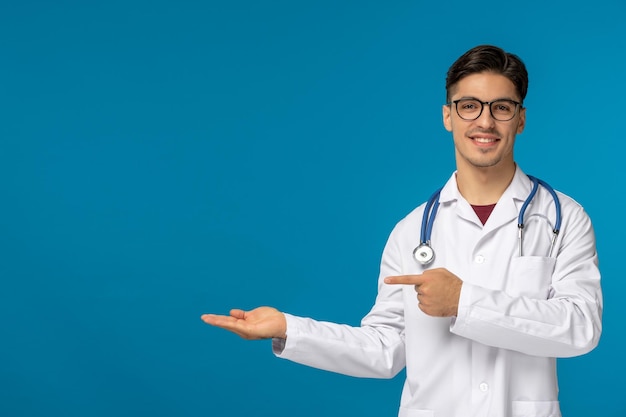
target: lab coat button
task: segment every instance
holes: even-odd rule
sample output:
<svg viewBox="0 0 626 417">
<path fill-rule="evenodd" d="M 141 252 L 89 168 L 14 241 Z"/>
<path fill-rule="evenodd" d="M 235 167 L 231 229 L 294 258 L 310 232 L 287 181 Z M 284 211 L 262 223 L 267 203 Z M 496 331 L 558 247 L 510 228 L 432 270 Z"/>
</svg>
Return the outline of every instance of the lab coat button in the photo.
<svg viewBox="0 0 626 417">
<path fill-rule="evenodd" d="M 476 262 L 474 263 L 480 264 L 484 263 L 485 259 L 484 256 L 480 255 L 477 255 L 474 260 Z"/>
<path fill-rule="evenodd" d="M 489 385 L 487 383 L 483 382 L 484 383 L 480 383 L 479 387 L 480 391 L 485 392 L 487 392 L 489 388 Z"/>
</svg>

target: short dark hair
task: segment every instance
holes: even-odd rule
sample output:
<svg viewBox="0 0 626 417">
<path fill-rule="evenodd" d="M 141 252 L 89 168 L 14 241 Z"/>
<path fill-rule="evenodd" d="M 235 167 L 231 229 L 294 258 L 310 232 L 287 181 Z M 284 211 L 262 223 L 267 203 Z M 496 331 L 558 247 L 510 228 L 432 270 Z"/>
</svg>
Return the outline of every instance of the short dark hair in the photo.
<svg viewBox="0 0 626 417">
<path fill-rule="evenodd" d="M 522 60 L 516 55 L 509 53 L 498 47 L 490 45 L 481 45 L 473 48 L 468 51 L 455 61 L 453 65 L 448 69 L 446 80 L 446 98 L 448 102 L 452 95 L 451 91 L 458 82 L 463 78 L 474 73 L 491 72 L 505 76 L 513 83 L 519 96 L 521 103 L 525 99 L 528 87 L 528 74 L 525 66 Z"/>
</svg>

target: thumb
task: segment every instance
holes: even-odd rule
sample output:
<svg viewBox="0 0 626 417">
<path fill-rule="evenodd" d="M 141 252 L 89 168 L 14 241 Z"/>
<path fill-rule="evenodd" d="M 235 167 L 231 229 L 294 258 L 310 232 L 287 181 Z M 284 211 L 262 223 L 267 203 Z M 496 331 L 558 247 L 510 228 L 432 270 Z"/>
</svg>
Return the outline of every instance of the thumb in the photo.
<svg viewBox="0 0 626 417">
<path fill-rule="evenodd" d="M 230 315 L 235 318 L 240 319 L 245 319 L 246 312 L 244 310 L 238 309 L 233 309 L 230 311 Z"/>
</svg>

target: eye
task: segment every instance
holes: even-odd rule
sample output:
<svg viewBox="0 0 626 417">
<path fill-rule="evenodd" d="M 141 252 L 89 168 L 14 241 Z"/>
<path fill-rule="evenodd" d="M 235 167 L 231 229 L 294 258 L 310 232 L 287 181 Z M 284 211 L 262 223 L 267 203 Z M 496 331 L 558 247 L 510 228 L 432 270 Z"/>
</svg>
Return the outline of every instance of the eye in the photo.
<svg viewBox="0 0 626 417">
<path fill-rule="evenodd" d="M 510 106 L 507 106 L 509 105 L 499 103 L 495 106 L 496 110 L 506 112 L 510 111 Z"/>
<path fill-rule="evenodd" d="M 507 113 L 511 113 L 514 111 L 515 107 L 515 103 L 511 102 L 507 100 L 502 100 L 504 101 L 497 101 L 493 103 L 492 104 L 492 111 L 505 114 Z"/>
<path fill-rule="evenodd" d="M 460 109 L 469 111 L 476 110 L 481 107 L 481 105 L 478 101 L 474 100 L 460 100 L 458 104 Z"/>
</svg>

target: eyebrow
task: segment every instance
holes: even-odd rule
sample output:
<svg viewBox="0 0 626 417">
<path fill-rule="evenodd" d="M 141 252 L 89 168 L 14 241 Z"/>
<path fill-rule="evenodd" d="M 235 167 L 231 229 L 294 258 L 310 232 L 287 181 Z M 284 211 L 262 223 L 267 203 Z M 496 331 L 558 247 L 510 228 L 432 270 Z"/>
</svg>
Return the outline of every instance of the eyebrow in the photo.
<svg viewBox="0 0 626 417">
<path fill-rule="evenodd" d="M 467 99 L 471 99 L 476 100 L 482 102 L 488 102 L 474 96 L 463 96 L 463 97 L 456 99 L 450 101 L 454 101 Z M 501 97 L 488 101 L 491 102 L 503 100 L 506 100 L 514 102 L 519 102 L 519 101 L 507 96 L 508 97 Z"/>
</svg>

